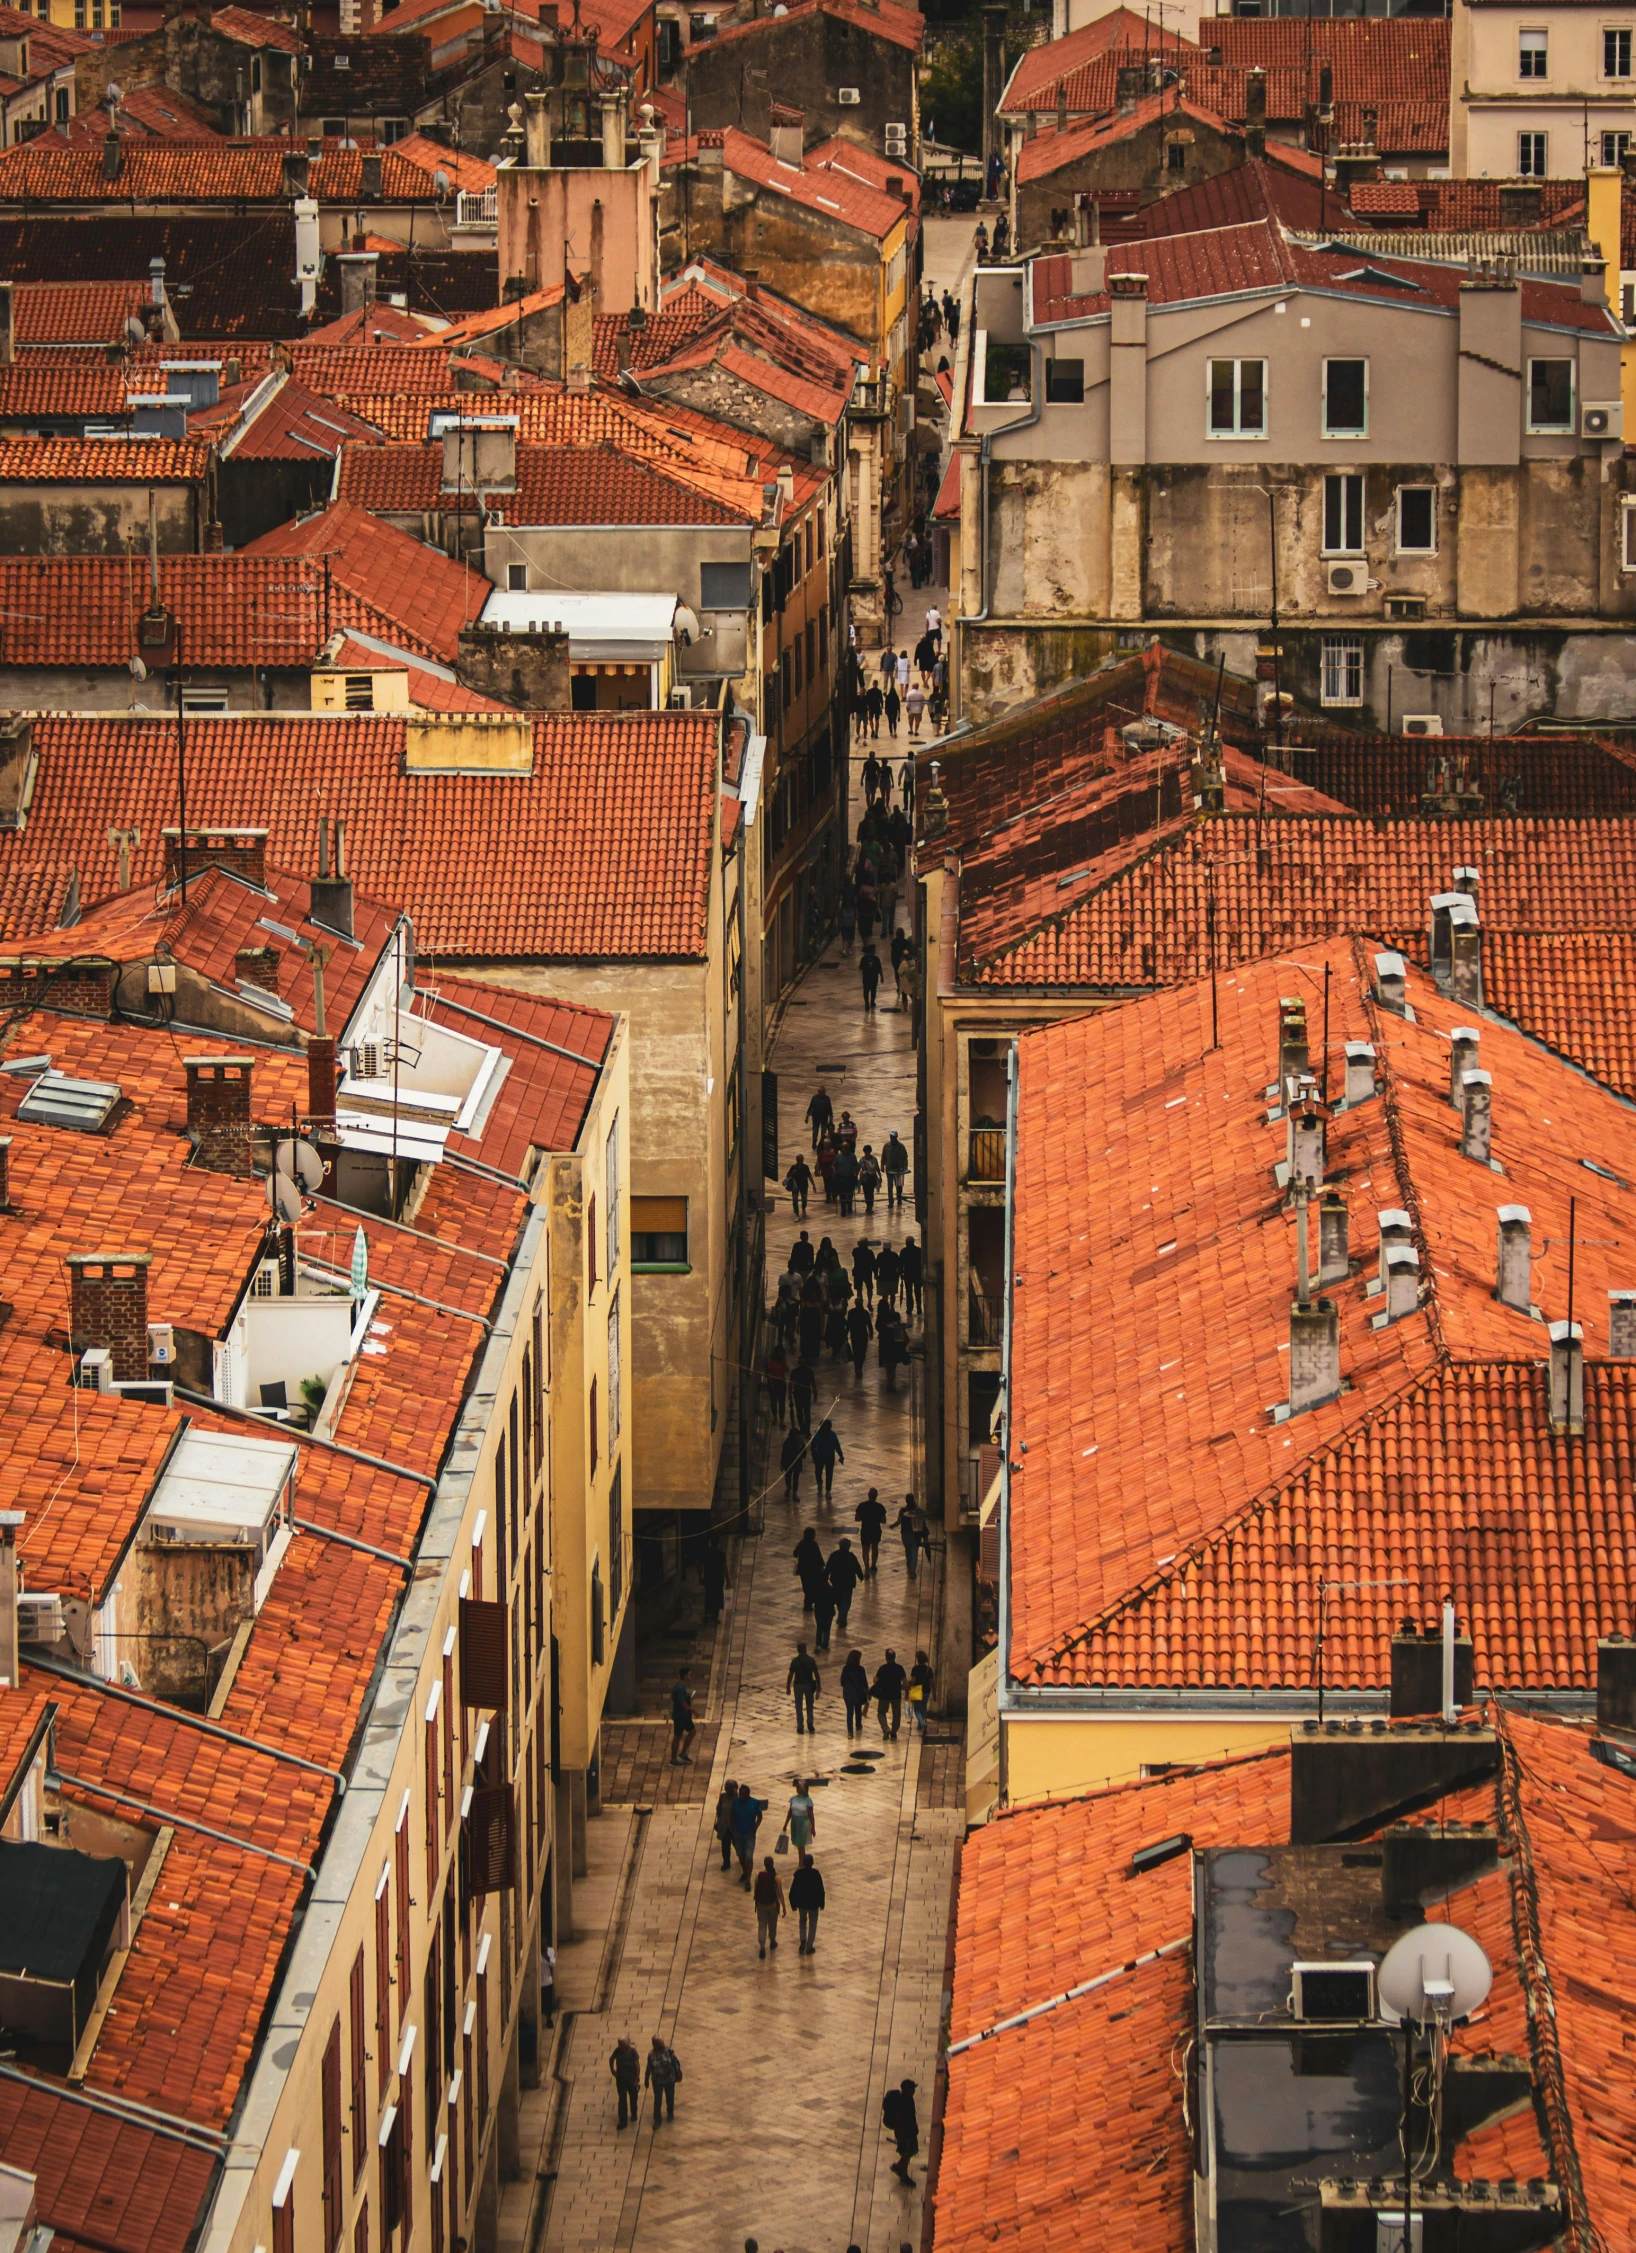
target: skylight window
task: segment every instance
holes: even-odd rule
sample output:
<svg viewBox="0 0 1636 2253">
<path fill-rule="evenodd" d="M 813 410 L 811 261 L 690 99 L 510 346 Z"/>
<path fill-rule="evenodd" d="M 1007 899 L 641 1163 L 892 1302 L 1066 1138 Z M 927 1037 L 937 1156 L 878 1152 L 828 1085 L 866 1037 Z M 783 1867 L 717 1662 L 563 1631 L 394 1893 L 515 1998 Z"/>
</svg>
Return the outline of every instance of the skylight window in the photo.
<svg viewBox="0 0 1636 2253">
<path fill-rule="evenodd" d="M 25 1122 L 50 1125 L 84 1133 L 102 1133 L 122 1096 L 119 1084 L 76 1079 L 49 1068 L 34 1083 L 19 1106 L 17 1116 Z"/>
</svg>

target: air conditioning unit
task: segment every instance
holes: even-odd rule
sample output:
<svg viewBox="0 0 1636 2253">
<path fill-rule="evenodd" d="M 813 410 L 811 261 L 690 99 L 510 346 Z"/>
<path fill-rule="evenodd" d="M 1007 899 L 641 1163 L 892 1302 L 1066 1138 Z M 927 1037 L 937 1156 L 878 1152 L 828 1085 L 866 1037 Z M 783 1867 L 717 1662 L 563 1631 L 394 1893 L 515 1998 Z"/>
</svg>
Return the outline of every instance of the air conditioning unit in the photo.
<svg viewBox="0 0 1636 2253">
<path fill-rule="evenodd" d="M 908 148 L 907 127 L 902 124 L 888 123 L 884 129 L 884 140 L 885 152 L 888 157 L 906 157 Z"/>
<path fill-rule="evenodd" d="M 157 1545 L 175 1544 L 181 1540 L 180 1528 L 174 1524 L 158 1522 L 152 1522 L 149 1529 L 151 1541 Z"/>
<path fill-rule="evenodd" d="M 858 106 L 861 99 L 860 90 L 855 87 L 843 87 L 838 90 L 838 101 L 841 106 Z"/>
<path fill-rule="evenodd" d="M 104 1393 L 112 1391 L 114 1383 L 112 1354 L 107 1348 L 93 1347 L 85 1350 L 79 1361 L 78 1385 L 83 1389 Z"/>
<path fill-rule="evenodd" d="M 170 1366 L 175 1360 L 175 1343 L 174 1326 L 169 1323 L 150 1323 L 147 1327 L 149 1363 Z"/>
<path fill-rule="evenodd" d="M 383 1049 L 379 1042 L 367 1041 L 359 1044 L 354 1052 L 356 1076 L 362 1079 L 378 1079 L 383 1076 L 384 1064 Z"/>
<path fill-rule="evenodd" d="M 1385 606 L 1388 619 L 1402 621 L 1416 621 L 1424 619 L 1426 612 L 1426 596 L 1413 594 L 1387 595 Z"/>
<path fill-rule="evenodd" d="M 677 686 L 669 691 L 667 702 L 669 710 L 690 710 L 692 705 L 692 692 L 688 686 Z"/>
<path fill-rule="evenodd" d="M 1298 2020 L 1340 2023 L 1367 2021 L 1375 2017 L 1376 1964 L 1368 1960 L 1328 1962 L 1298 1962 L 1292 1966 L 1291 2015 Z"/>
<path fill-rule="evenodd" d="M 1407 736 L 1440 737 L 1444 734 L 1443 722 L 1440 715 L 1433 714 L 1407 715 L 1403 716 L 1402 733 Z"/>
<path fill-rule="evenodd" d="M 1361 559 L 1353 562 L 1330 562 L 1327 567 L 1326 581 L 1328 593 L 1333 596 L 1362 596 L 1368 591 L 1369 575 L 1367 562 Z"/>
<path fill-rule="evenodd" d="M 61 1639 L 65 1631 L 62 1597 L 55 1593 L 28 1594 L 22 1593 L 17 1596 L 17 1628 L 19 1641 L 28 1644 L 52 1644 Z"/>
<path fill-rule="evenodd" d="M 1582 437 L 1592 440 L 1615 440 L 1623 438 L 1623 401 L 1586 402 L 1582 405 L 1580 423 Z"/>
</svg>

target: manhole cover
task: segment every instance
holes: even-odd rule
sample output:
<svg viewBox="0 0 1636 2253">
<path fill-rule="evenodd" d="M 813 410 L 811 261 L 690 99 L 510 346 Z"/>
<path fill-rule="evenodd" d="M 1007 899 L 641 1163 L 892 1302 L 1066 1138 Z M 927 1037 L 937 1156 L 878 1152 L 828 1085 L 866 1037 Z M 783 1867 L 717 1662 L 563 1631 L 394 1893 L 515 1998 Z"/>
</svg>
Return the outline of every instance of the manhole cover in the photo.
<svg viewBox="0 0 1636 2253">
<path fill-rule="evenodd" d="M 845 1074 L 847 1070 L 846 1064 L 841 1062 L 826 1062 L 820 1061 L 813 1068 L 819 1074 L 832 1076 Z"/>
<path fill-rule="evenodd" d="M 872 1762 L 881 1760 L 886 1757 L 883 1751 L 877 1750 L 865 1750 L 861 1749 L 849 1756 L 856 1761 Z"/>
<path fill-rule="evenodd" d="M 872 1776 L 874 1771 L 870 1766 L 861 1762 L 845 1764 L 840 1771 L 843 1775 L 864 1776 Z"/>
</svg>

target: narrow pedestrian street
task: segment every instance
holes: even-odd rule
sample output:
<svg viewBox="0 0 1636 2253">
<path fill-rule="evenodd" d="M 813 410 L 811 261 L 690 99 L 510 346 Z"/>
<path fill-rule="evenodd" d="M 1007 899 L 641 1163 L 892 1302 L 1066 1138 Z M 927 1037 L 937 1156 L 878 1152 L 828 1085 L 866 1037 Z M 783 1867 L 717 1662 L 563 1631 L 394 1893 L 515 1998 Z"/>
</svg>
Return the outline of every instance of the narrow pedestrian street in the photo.
<svg viewBox="0 0 1636 2253">
<path fill-rule="evenodd" d="M 900 1540 L 888 1527 L 877 1576 L 865 1582 L 825 1658 L 815 1737 L 797 1736 L 785 1679 L 798 1637 L 812 1637 L 791 1555 L 804 1527 L 814 1525 L 827 1554 L 843 1532 L 858 1546 L 854 1509 L 873 1485 L 894 1516 L 915 1480 L 919 1323 L 913 1324 L 915 1358 L 890 1395 L 872 1348 L 862 1379 L 825 1353 L 813 1420 L 830 1413 L 845 1453 L 826 1506 L 807 1467 L 797 1507 L 785 1503 L 774 1424 L 759 1534 L 735 1545 L 728 1605 L 700 1717 L 699 1766 L 678 1771 L 653 1755 L 658 1731 L 646 1722 L 646 1765 L 617 1761 L 618 1723 L 605 1731 L 606 1795 L 634 1774 L 627 1805 L 610 1804 L 588 1825 L 590 1876 L 575 1887 L 579 1938 L 559 1950 L 557 1988 L 566 2014 L 548 2083 L 524 2100 L 523 2181 L 506 2188 L 501 2244 L 537 2243 L 564 2253 L 637 2246 L 644 2253 L 738 2253 L 752 2235 L 764 2253 L 895 2253 L 918 2240 L 954 1859 L 963 1819 L 960 1725 L 933 1721 L 923 1743 L 906 1708 L 899 1739 L 884 1742 L 871 1706 L 861 1760 L 849 1760 L 838 1673 L 853 1646 L 872 1674 L 890 1645 L 906 1668 L 934 1648 L 938 1549 L 910 1582 Z M 912 1147 L 915 1058 L 888 976 L 877 1013 L 865 1014 L 856 963 L 833 942 L 788 999 L 771 1060 L 780 1077 L 780 1170 L 809 1142 L 801 1113 L 820 1080 L 878 1153 L 892 1128 Z M 775 1953 L 759 1961 L 752 1898 L 722 1868 L 712 1826 L 716 1794 L 730 1777 L 769 1803 L 756 1854 L 771 1853 L 797 1776 L 813 1781 L 815 1855 L 828 1895 L 813 1956 L 798 1956 L 793 1916 Z M 609 2053 L 624 2033 L 644 2052 L 656 2031 L 672 2044 L 684 2068 L 674 2123 L 618 2131 Z M 912 1190 L 905 1210 L 842 1221 L 816 1186 L 807 1224 L 815 1244 L 830 1232 L 845 1264 L 860 1234 L 900 1244 L 913 1226 Z M 895 2150 L 879 2124 L 884 2090 L 908 2077 L 917 2082 L 921 2145 L 908 2190 L 890 2172 Z M 780 1191 L 767 1229 L 769 1294 L 800 1226 Z M 854 757 L 851 828 L 864 798 Z M 793 1851 L 776 1859 L 786 1885 L 797 1861 Z"/>
</svg>

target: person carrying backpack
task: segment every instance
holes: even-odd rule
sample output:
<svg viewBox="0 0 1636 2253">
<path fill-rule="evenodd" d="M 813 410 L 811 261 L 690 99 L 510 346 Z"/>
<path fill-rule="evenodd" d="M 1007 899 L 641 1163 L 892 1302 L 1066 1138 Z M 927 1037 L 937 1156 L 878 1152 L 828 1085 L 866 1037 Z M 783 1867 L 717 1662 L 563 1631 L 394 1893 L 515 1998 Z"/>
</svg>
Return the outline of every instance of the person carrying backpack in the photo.
<svg viewBox="0 0 1636 2253">
<path fill-rule="evenodd" d="M 681 2063 L 674 2052 L 657 2033 L 653 2038 L 647 2060 L 644 2078 L 653 2091 L 655 2130 L 660 2123 L 662 2103 L 669 2119 L 674 2120 L 674 2094 L 683 2077 Z"/>
<path fill-rule="evenodd" d="M 865 1145 L 862 1156 L 857 1162 L 857 1174 L 856 1185 L 863 1198 L 866 1218 L 872 1218 L 875 1198 L 881 1184 L 882 1174 L 880 1163 L 874 1156 L 871 1145 Z"/>
<path fill-rule="evenodd" d="M 915 2102 L 916 2082 L 906 2078 L 898 2088 L 886 2091 L 882 2106 L 882 2122 L 893 2138 L 898 2155 L 890 2170 L 906 2184 L 911 2181 L 910 2161 L 919 2149 L 918 2118 Z"/>
</svg>

